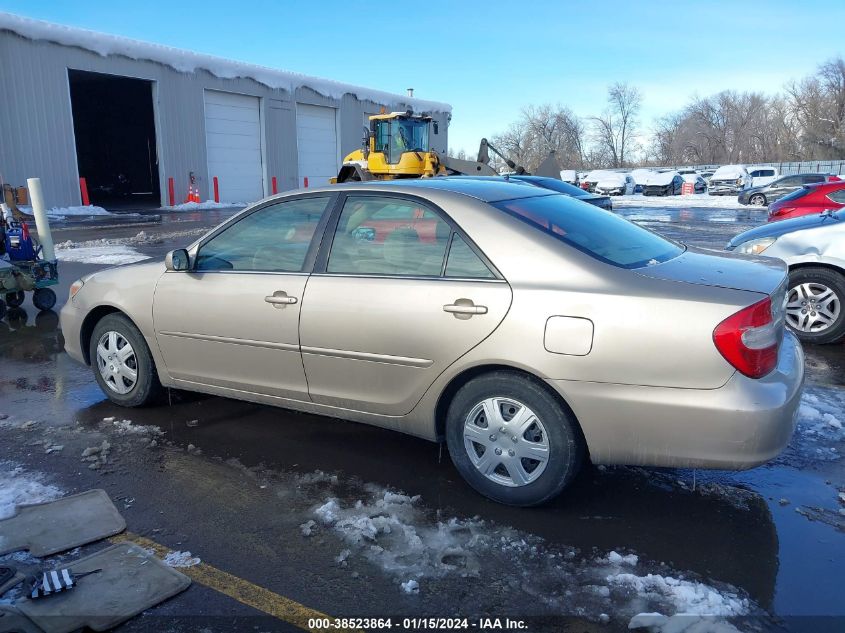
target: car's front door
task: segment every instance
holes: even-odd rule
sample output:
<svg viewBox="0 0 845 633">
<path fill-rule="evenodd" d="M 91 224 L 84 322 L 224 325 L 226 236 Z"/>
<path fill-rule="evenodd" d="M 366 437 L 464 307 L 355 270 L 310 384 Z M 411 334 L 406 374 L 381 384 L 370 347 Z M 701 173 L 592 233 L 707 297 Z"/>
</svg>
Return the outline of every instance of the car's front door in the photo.
<svg viewBox="0 0 845 633">
<path fill-rule="evenodd" d="M 439 211 L 418 199 L 386 195 L 353 194 L 346 198 L 340 214 L 330 222 L 324 245 L 303 299 L 300 335 L 305 370 L 313 402 L 389 415 L 401 415 L 409 412 L 443 370 L 494 331 L 508 311 L 512 297 L 510 287 L 466 236 Z"/>
<path fill-rule="evenodd" d="M 195 254 L 189 271 L 169 271 L 162 276 L 156 288 L 153 309 L 155 333 L 168 372 L 176 380 L 289 398 L 308 400 L 307 388 L 299 346 L 298 326 L 304 290 L 315 256 L 325 217 L 334 197 L 323 194 L 270 203 L 226 226 L 201 243 Z"/>
</svg>

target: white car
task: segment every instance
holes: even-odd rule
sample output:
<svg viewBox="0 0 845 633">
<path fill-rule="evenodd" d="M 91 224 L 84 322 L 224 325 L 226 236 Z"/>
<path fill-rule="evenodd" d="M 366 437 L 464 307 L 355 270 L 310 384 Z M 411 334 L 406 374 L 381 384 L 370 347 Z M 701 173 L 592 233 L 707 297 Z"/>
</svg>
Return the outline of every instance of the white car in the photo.
<svg viewBox="0 0 845 633">
<path fill-rule="evenodd" d="M 747 170 L 752 179 L 752 187 L 764 186 L 770 184 L 780 176 L 779 171 L 777 168 L 770 166 L 748 166 Z"/>
<path fill-rule="evenodd" d="M 605 172 L 598 176 L 594 189 L 595 193 L 606 195 L 629 195 L 634 193 L 635 183 L 632 177 L 628 174 L 616 172 Z"/>
<path fill-rule="evenodd" d="M 735 236 L 727 245 L 727 250 L 746 255 L 756 255 L 779 258 L 787 264 L 789 271 L 789 286 L 787 291 L 786 322 L 803 342 L 819 344 L 835 343 L 845 339 L 845 209 L 804 216 L 762 225 Z"/>
<path fill-rule="evenodd" d="M 708 184 L 710 195 L 736 195 L 743 190 L 752 187 L 752 178 L 745 166 L 741 165 L 725 165 L 718 168 L 711 177 Z"/>
</svg>

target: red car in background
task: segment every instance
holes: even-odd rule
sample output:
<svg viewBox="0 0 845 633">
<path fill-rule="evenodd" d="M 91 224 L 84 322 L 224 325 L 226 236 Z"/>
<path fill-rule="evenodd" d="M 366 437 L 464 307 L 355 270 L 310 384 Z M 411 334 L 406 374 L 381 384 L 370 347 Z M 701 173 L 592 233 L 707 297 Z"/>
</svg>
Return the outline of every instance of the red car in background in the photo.
<svg viewBox="0 0 845 633">
<path fill-rule="evenodd" d="M 845 181 L 835 181 L 825 183 L 806 185 L 781 198 L 768 206 L 768 221 L 772 222 L 801 216 L 820 213 L 826 210 L 838 210 L 845 207 Z"/>
</svg>

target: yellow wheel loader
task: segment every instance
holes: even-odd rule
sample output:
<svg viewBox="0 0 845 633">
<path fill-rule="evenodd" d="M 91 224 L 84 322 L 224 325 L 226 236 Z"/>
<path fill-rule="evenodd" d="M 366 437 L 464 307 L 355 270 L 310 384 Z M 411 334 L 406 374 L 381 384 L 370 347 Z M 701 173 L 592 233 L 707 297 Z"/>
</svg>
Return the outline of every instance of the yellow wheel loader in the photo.
<svg viewBox="0 0 845 633">
<path fill-rule="evenodd" d="M 524 169 L 505 157 L 485 139 L 481 140 L 477 161 L 463 160 L 441 155 L 432 149 L 429 140 L 431 133 L 438 134 L 438 122 L 426 115 L 418 115 L 410 111 L 386 113 L 369 116 L 369 128 L 365 127 L 362 148 L 345 156 L 339 175 L 330 182 L 337 183 L 356 181 L 383 180 L 454 175 L 484 175 L 494 176 L 499 174 L 489 165 L 489 150 L 501 157 L 513 172 L 520 174 L 526 173 Z M 560 178 L 559 169 L 555 177 Z"/>
</svg>

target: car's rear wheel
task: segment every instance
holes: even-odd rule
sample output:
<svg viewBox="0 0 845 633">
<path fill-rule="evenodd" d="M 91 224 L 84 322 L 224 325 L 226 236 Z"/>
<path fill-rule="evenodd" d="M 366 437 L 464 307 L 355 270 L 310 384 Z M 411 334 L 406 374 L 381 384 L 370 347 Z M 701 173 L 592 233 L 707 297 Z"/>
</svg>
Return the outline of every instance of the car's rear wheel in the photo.
<svg viewBox="0 0 845 633">
<path fill-rule="evenodd" d="M 755 194 L 750 197 L 749 202 L 752 206 L 765 206 L 767 203 L 765 196 L 761 194 Z"/>
<path fill-rule="evenodd" d="M 807 267 L 790 271 L 786 316 L 787 323 L 802 341 L 809 343 L 824 344 L 837 342 L 845 336 L 845 276 L 830 269 L 819 267 Z"/>
<path fill-rule="evenodd" d="M 518 372 L 496 371 L 475 378 L 462 387 L 453 398 L 448 410 L 446 432 L 448 448 L 454 464 L 466 481 L 478 492 L 500 503 L 517 506 L 531 506 L 543 503 L 557 496 L 579 471 L 585 451 L 582 436 L 573 415 L 541 384 Z"/>
<path fill-rule="evenodd" d="M 98 384 L 111 401 L 122 406 L 135 407 L 151 404 L 159 398 L 162 390 L 151 354 L 140 331 L 127 317 L 121 314 L 109 314 L 101 319 L 94 328 L 91 338 L 89 350 L 91 364 Z"/>
</svg>

